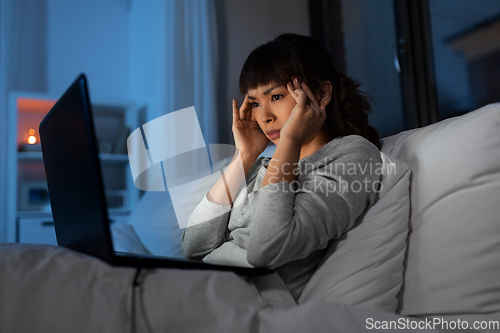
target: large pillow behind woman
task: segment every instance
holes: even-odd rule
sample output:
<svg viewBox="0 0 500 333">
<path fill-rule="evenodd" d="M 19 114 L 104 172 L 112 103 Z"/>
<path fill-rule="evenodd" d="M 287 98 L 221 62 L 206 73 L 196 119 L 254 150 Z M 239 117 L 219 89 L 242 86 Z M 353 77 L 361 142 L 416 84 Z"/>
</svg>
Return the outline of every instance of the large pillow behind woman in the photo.
<svg viewBox="0 0 500 333">
<path fill-rule="evenodd" d="M 168 191 L 160 192 L 145 192 L 132 212 L 127 222 L 133 229 L 142 243 L 152 254 L 173 257 L 183 257 L 180 242 L 183 230 L 179 228 L 173 206 Z M 120 248 L 125 247 L 122 243 Z M 126 245 L 130 248 L 130 243 Z"/>
<path fill-rule="evenodd" d="M 381 169 L 383 173 L 378 198 L 375 204 L 363 213 L 357 220 L 355 227 L 329 245 L 325 258 L 318 269 L 309 281 L 299 299 L 299 304 L 312 301 L 335 303 L 336 302 L 394 312 L 398 305 L 398 294 L 402 285 L 409 217 L 410 203 L 409 195 L 410 169 L 406 164 L 393 157 L 381 154 L 383 165 Z M 380 167 L 376 167 L 372 172 L 380 172 Z"/>
<path fill-rule="evenodd" d="M 381 150 L 407 162 L 413 171 L 411 198 L 411 232 L 409 240 L 406 270 L 400 308 L 401 315 L 409 315 L 441 318 L 449 321 L 458 319 L 468 322 L 471 329 L 475 321 L 492 320 L 498 322 L 500 318 L 500 102 L 456 118 L 449 119 L 430 126 L 399 134 L 385 140 Z"/>
</svg>

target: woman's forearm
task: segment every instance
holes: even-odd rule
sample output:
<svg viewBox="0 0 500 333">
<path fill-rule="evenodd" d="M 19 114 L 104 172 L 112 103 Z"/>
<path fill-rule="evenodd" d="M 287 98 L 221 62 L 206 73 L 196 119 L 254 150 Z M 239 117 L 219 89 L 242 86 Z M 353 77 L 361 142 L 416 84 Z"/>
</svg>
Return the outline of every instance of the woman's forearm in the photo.
<svg viewBox="0 0 500 333">
<path fill-rule="evenodd" d="M 238 150 L 233 157 L 233 159 L 217 182 L 202 201 L 191 214 L 188 223 L 189 226 L 184 231 L 181 244 L 183 253 L 187 258 L 200 259 L 210 253 L 216 248 L 226 241 L 226 232 L 231 208 L 230 206 L 233 202 L 239 189 L 245 187 L 245 175 L 258 158 L 251 156 L 240 156 Z"/>
<path fill-rule="evenodd" d="M 296 167 L 297 168 L 300 155 L 301 146 L 292 140 L 282 138 L 279 143 L 267 169 L 266 174 L 261 184 L 261 188 L 269 184 L 283 182 L 287 182 L 292 183 L 297 177 Z"/>
<path fill-rule="evenodd" d="M 228 206 L 232 204 L 239 190 L 245 186 L 245 176 L 257 159 L 257 156 L 240 155 L 238 151 L 234 155 L 233 159 L 217 182 L 209 192 L 207 195 L 207 199 L 212 202 L 225 206 Z"/>
</svg>

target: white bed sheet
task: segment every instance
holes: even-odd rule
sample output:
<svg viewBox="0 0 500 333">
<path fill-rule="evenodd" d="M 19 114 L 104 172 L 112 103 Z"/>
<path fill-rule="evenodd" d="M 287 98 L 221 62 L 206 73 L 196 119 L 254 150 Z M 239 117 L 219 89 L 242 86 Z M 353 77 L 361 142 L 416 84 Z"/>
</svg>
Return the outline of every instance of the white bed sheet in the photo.
<svg viewBox="0 0 500 333">
<path fill-rule="evenodd" d="M 62 248 L 44 245 L 0 244 L 0 332 L 131 332 L 135 326 L 137 332 L 321 332 L 329 331 L 342 332 L 355 332 L 372 331 L 367 328 L 368 317 L 380 321 L 399 320 L 398 315 L 340 304 L 309 302 L 299 306 L 272 306 L 259 292 L 254 284 L 230 272 L 201 271 L 170 269 L 146 270 L 140 277 L 141 284 L 136 288 L 134 306 L 132 307 L 132 284 L 136 271 L 131 268 L 120 268 L 112 267 L 97 259 Z"/>
</svg>

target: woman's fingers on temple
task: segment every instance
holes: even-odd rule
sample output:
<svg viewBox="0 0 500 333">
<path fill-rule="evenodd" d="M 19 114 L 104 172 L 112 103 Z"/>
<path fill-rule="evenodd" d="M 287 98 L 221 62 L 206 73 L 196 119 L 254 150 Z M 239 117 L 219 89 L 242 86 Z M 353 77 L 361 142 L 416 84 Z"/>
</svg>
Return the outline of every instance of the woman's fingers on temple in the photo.
<svg viewBox="0 0 500 333">
<path fill-rule="evenodd" d="M 233 122 L 239 120 L 239 116 L 238 101 L 235 99 L 232 100 L 233 116 Z"/>
<path fill-rule="evenodd" d="M 320 106 L 317 100 L 312 92 L 308 86 L 303 82 L 302 83 L 302 87 L 307 94 L 310 100 L 312 105 L 313 105 L 319 110 L 320 110 Z"/>
<path fill-rule="evenodd" d="M 287 88 L 289 92 L 295 100 L 298 96 L 296 92 L 295 93 L 295 89 L 292 82 L 288 82 L 287 84 Z"/>
<path fill-rule="evenodd" d="M 296 101 L 297 103 L 298 104 L 302 106 L 306 106 L 307 99 L 307 95 L 305 91 L 304 90 L 299 88 L 300 89 L 296 89 L 295 91 L 297 95 Z"/>
<path fill-rule="evenodd" d="M 245 98 L 240 108 L 240 120 L 247 120 L 250 118 L 249 111 L 251 112 L 250 104 L 248 99 L 248 95 L 245 95 Z"/>
</svg>

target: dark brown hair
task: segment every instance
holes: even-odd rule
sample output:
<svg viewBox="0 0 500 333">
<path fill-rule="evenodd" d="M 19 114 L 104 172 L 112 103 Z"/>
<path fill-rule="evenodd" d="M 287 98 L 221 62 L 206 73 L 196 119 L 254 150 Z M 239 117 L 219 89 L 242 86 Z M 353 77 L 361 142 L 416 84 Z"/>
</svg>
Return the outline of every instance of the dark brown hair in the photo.
<svg viewBox="0 0 500 333">
<path fill-rule="evenodd" d="M 360 84 L 336 70 L 331 55 L 314 38 L 290 33 L 279 36 L 273 40 L 256 48 L 248 57 L 242 69 L 239 83 L 240 93 L 245 94 L 250 90 L 269 83 L 276 83 L 285 85 L 296 77 L 307 84 L 313 92 L 317 92 L 325 81 L 329 81 L 332 85 L 332 99 L 326 108 L 327 117 L 325 124 L 332 138 L 356 134 L 364 137 L 380 148 L 378 132 L 368 124 L 368 115 L 371 111 L 370 97 L 359 89 Z"/>
</svg>

